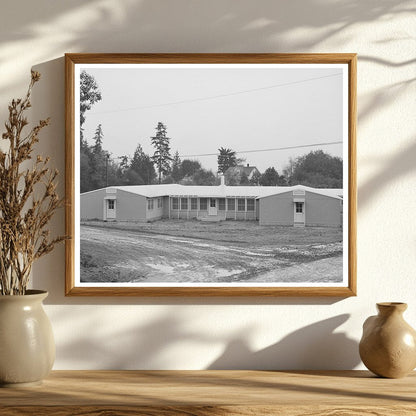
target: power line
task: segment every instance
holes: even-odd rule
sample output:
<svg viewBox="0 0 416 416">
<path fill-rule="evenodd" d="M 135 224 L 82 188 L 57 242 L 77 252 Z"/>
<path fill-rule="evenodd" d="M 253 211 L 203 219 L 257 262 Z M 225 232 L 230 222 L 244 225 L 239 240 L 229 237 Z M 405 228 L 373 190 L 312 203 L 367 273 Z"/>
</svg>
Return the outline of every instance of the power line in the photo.
<svg viewBox="0 0 416 416">
<path fill-rule="evenodd" d="M 261 149 L 253 150 L 237 151 L 234 153 L 239 154 L 252 153 L 265 152 L 285 150 L 295 149 L 299 148 L 303 148 L 319 146 L 333 145 L 337 144 L 341 144 L 344 142 L 340 141 L 336 141 L 332 142 L 316 143 L 311 144 L 283 147 L 277 148 Z M 220 154 L 218 153 L 207 153 L 205 154 L 184 155 L 180 155 L 178 156 L 182 158 L 191 157 L 217 156 Z"/>
<path fill-rule="evenodd" d="M 341 71 L 340 73 L 333 74 L 301 80 L 280 84 L 277 84 L 269 86 L 246 90 L 212 96 L 196 98 L 194 99 L 183 100 L 165 103 L 143 106 L 132 107 L 124 109 L 119 109 L 106 111 L 96 112 L 89 112 L 88 115 L 97 114 L 104 114 L 121 112 L 154 108 L 196 102 L 205 101 L 249 93 L 258 91 L 271 89 L 293 85 L 312 81 L 342 75 Z"/>
</svg>

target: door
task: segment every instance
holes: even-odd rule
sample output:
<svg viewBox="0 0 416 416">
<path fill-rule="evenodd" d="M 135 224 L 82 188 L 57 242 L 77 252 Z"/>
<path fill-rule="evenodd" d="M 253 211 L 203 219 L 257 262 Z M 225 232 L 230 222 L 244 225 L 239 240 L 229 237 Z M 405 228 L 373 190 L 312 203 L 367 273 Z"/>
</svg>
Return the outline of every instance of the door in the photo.
<svg viewBox="0 0 416 416">
<path fill-rule="evenodd" d="M 294 205 L 294 223 L 300 225 L 300 224 L 304 225 L 305 223 L 305 203 L 303 202 L 295 202 Z"/>
<path fill-rule="evenodd" d="M 217 214 L 217 199 L 215 198 L 210 198 L 208 213 L 208 215 L 216 216 Z"/>
<path fill-rule="evenodd" d="M 110 199 L 107 200 L 106 212 L 106 216 L 107 220 L 116 219 L 116 200 Z"/>
</svg>

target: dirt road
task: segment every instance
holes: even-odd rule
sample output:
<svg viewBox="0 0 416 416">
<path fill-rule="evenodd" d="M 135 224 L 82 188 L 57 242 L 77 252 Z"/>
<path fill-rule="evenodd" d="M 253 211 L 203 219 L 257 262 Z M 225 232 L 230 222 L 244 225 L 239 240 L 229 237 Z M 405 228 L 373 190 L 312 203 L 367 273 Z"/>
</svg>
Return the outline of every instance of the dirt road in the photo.
<svg viewBox="0 0 416 416">
<path fill-rule="evenodd" d="M 81 230 L 81 280 L 85 282 L 173 282 L 194 283 L 198 282 L 211 283 L 245 282 L 342 282 L 342 243 L 308 244 L 279 246 L 266 244 L 261 245 L 244 242 L 213 241 L 209 239 L 176 236 L 82 225 Z"/>
</svg>

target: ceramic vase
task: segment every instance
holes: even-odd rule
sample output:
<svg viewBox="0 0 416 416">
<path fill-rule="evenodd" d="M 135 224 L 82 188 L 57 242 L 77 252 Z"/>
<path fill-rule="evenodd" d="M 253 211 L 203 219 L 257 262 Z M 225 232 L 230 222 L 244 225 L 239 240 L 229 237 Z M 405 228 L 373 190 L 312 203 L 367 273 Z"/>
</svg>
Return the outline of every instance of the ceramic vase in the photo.
<svg viewBox="0 0 416 416">
<path fill-rule="evenodd" d="M 411 372 L 416 366 L 416 331 L 403 319 L 403 313 L 407 308 L 407 304 L 403 303 L 377 303 L 378 315 L 369 317 L 364 323 L 363 328 L 363 335 L 359 345 L 359 351 L 361 359 L 367 368 L 374 373 L 379 376 L 390 378 L 400 378 L 405 376 Z"/>
<path fill-rule="evenodd" d="M 47 297 L 48 293 L 44 291 L 28 290 L 25 295 L 0 296 L 0 387 L 7 387 L 22 386 L 40 384 L 42 379 L 46 377 L 52 368 L 55 357 L 55 346 L 51 324 L 43 308 L 43 300 Z"/>
</svg>

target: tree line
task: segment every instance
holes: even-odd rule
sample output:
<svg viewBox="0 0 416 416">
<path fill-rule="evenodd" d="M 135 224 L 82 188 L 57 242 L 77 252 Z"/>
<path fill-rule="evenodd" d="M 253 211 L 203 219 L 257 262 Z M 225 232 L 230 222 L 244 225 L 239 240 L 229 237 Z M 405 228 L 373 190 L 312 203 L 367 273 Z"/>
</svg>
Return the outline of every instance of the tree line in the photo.
<svg viewBox="0 0 416 416">
<path fill-rule="evenodd" d="M 160 121 L 156 129 L 156 134 L 150 138 L 154 151 L 153 155 L 146 154 L 139 142 L 131 158 L 126 155 L 114 159 L 111 154 L 103 148 L 104 134 L 101 125 L 98 125 L 93 138 L 93 144 L 89 145 L 85 139 L 81 138 L 80 157 L 80 183 L 81 193 L 109 186 L 136 185 L 179 183 L 186 185 L 214 185 L 218 184 L 217 176 L 210 170 L 204 169 L 198 160 L 181 159 L 177 150 L 172 158 L 168 138 L 166 134 L 166 126 Z"/>
<path fill-rule="evenodd" d="M 83 126 L 85 122 L 86 113 L 94 104 L 102 99 L 101 93 L 95 79 L 85 71 L 81 71 L 80 80 L 80 181 L 81 193 L 109 186 L 158 184 L 165 183 L 179 183 L 185 185 L 218 185 L 220 181 L 217 174 L 211 170 L 203 168 L 199 161 L 186 158 L 182 160 L 178 151 L 172 154 L 166 125 L 162 122 L 158 122 L 155 135 L 149 138 L 154 151 L 152 155 L 146 154 L 139 142 L 131 157 L 127 155 L 115 158 L 104 148 L 105 138 L 101 123 L 97 127 L 90 145 L 84 137 Z M 321 150 L 311 152 L 295 159 L 291 159 L 280 175 L 275 166 L 270 166 L 262 173 L 255 169 L 245 169 L 243 164 L 247 161 L 237 157 L 237 152 L 227 147 L 220 147 L 218 151 L 217 164 L 218 173 L 224 175 L 226 184 L 230 186 L 236 185 L 255 186 L 280 186 L 301 184 L 321 188 L 342 188 L 342 159 L 325 153 Z"/>
<path fill-rule="evenodd" d="M 218 172 L 224 174 L 227 185 L 250 185 L 273 186 L 290 186 L 299 184 L 319 188 L 342 188 L 343 184 L 343 163 L 341 158 L 332 156 L 320 150 L 312 151 L 306 155 L 291 159 L 280 175 L 274 166 L 270 166 L 262 173 L 255 171 L 249 177 L 244 169 L 231 169 L 229 168 L 241 167 L 245 159 L 238 159 L 236 152 L 229 148 L 222 147 L 218 149 L 219 153 L 218 158 Z"/>
</svg>

